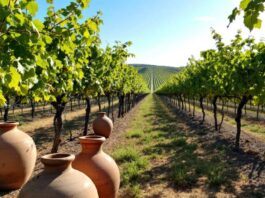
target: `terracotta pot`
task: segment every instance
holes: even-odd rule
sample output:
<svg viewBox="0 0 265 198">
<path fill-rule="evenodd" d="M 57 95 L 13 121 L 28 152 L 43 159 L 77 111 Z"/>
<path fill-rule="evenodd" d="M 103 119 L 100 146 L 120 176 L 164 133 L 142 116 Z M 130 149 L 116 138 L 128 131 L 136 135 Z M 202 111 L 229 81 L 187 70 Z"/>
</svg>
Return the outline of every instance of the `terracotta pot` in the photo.
<svg viewBox="0 0 265 198">
<path fill-rule="evenodd" d="M 113 124 L 112 120 L 108 117 L 107 117 L 105 112 L 100 112 L 99 111 L 98 116 L 93 122 L 92 126 L 95 134 L 98 135 L 103 136 L 107 138 L 109 137 L 113 129 Z"/>
<path fill-rule="evenodd" d="M 92 135 L 80 137 L 80 142 L 82 146 L 82 150 L 81 153 L 77 155 L 73 163 L 74 168 L 81 171 L 91 178 L 95 184 L 97 188 L 100 198 L 113 198 L 117 197 L 118 192 L 120 183 L 120 175 L 118 167 L 113 159 L 102 150 L 102 145 L 106 139 L 106 138 L 102 136 Z"/>
<path fill-rule="evenodd" d="M 31 175 L 33 171 L 35 165 L 37 154 L 35 143 L 31 137 L 25 133 L 19 130 L 17 127 L 20 124 L 16 122 L 5 122 L 0 124 L 0 189 L 5 190 L 10 190 L 17 189 L 27 182 Z"/>
<path fill-rule="evenodd" d="M 97 190 L 93 182 L 84 174 L 72 168 L 72 162 L 76 156 L 69 154 L 50 154 L 42 157 L 41 161 L 44 165 L 44 171 L 35 177 L 28 183 L 23 187 L 18 197 L 21 198 L 68 198 L 98 198 Z"/>
</svg>

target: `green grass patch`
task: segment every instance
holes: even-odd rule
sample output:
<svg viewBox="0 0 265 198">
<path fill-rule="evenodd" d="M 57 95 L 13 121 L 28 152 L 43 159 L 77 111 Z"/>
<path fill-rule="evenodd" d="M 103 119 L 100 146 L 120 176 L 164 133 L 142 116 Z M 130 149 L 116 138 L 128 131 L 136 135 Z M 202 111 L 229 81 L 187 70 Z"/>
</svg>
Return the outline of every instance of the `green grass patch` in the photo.
<svg viewBox="0 0 265 198">
<path fill-rule="evenodd" d="M 247 128 L 246 129 L 252 132 L 258 133 L 265 134 L 265 127 L 261 125 L 255 124 L 249 124 L 251 125 L 247 125 L 243 128 Z"/>
<path fill-rule="evenodd" d="M 176 186 L 180 187 L 184 187 L 188 186 L 192 184 L 196 181 L 196 179 L 193 172 L 192 171 L 188 166 L 184 164 L 180 164 L 176 163 L 172 168 L 173 169 L 172 178 Z"/>
<path fill-rule="evenodd" d="M 149 164 L 148 160 L 142 157 L 134 161 L 126 164 L 127 165 L 124 165 L 125 168 L 123 169 L 122 180 L 122 185 L 131 184 L 137 184 L 140 180 L 142 177 L 143 173 L 145 169 L 148 165 Z"/>
<path fill-rule="evenodd" d="M 222 163 L 217 163 L 219 164 L 214 163 L 216 164 L 211 164 L 208 169 L 207 172 L 207 176 L 208 182 L 210 186 L 217 187 L 225 183 L 227 180 L 225 172 L 225 168 Z"/>
<path fill-rule="evenodd" d="M 141 198 L 141 190 L 140 185 L 136 184 L 137 185 L 128 185 L 125 189 L 124 191 L 126 195 L 126 197 L 133 198 Z"/>
<path fill-rule="evenodd" d="M 127 132 L 126 137 L 129 138 L 140 138 L 144 135 L 143 131 L 138 129 L 139 130 L 131 130 Z"/>
<path fill-rule="evenodd" d="M 154 141 L 154 137 L 152 135 L 148 134 L 146 134 L 142 139 L 143 143 L 145 144 L 149 144 L 153 142 Z"/>
<path fill-rule="evenodd" d="M 149 165 L 149 161 L 145 157 L 141 155 L 139 151 L 131 147 L 127 147 L 129 148 L 123 148 L 116 150 L 113 154 L 114 159 L 119 163 L 122 168 L 122 176 L 121 174 L 122 180 L 122 185 L 137 184 L 141 178 L 143 173 L 148 166 Z"/>
<path fill-rule="evenodd" d="M 128 148 L 121 148 L 115 151 L 112 155 L 117 162 L 119 163 L 132 162 L 137 160 L 140 156 L 139 152 L 134 148 L 130 147 L 126 147 Z"/>
<path fill-rule="evenodd" d="M 153 126 L 151 121 L 153 116 L 151 108 L 153 104 L 152 102 L 152 97 L 148 96 L 139 108 L 138 112 L 135 117 L 130 124 L 130 128 L 125 134 L 125 141 L 120 147 L 120 148 L 113 152 L 113 156 L 119 165 L 121 172 L 121 186 L 123 189 L 123 194 L 127 197 L 141 197 L 141 183 L 144 179 L 151 177 L 145 172 L 149 169 L 151 157 L 146 155 L 143 151 L 145 147 L 150 147 L 153 143 L 154 139 L 153 138 L 152 130 Z M 153 154 L 152 157 L 156 157 Z"/>
<path fill-rule="evenodd" d="M 207 179 L 207 183 L 212 187 L 218 187 L 226 183 L 227 183 L 227 173 L 225 165 L 221 162 L 214 162 L 214 158 L 208 161 L 196 158 L 198 157 L 194 155 L 191 155 L 183 154 L 181 155 L 179 160 L 175 161 L 173 166 L 172 169 L 173 170 L 172 174 L 172 178 L 176 186 L 181 187 L 185 187 L 190 186 L 195 184 L 200 177 L 205 176 Z"/>
<path fill-rule="evenodd" d="M 184 137 L 173 140 L 172 144 L 181 149 L 176 151 L 175 156 L 172 167 L 172 172 L 171 176 L 174 182 L 177 187 L 189 187 L 195 185 L 200 177 L 207 177 L 207 183 L 212 187 L 219 187 L 227 182 L 227 170 L 224 164 L 221 160 L 222 154 L 219 156 L 214 155 L 210 158 L 204 159 L 199 158 L 195 152 L 197 148 L 197 144 L 188 144 Z"/>
</svg>

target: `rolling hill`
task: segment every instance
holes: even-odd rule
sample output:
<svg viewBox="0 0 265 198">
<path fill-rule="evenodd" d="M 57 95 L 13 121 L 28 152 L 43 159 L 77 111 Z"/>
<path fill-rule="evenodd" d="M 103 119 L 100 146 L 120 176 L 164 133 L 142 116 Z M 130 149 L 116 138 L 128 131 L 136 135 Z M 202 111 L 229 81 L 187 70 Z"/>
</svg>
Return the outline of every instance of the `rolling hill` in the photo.
<svg viewBox="0 0 265 198">
<path fill-rule="evenodd" d="M 138 69 L 138 72 L 143 76 L 147 83 L 149 88 L 151 91 L 152 92 L 156 91 L 166 80 L 170 78 L 171 75 L 173 75 L 178 72 L 182 69 L 182 67 L 178 67 L 162 66 L 151 65 L 141 64 L 133 64 L 131 65 Z"/>
</svg>

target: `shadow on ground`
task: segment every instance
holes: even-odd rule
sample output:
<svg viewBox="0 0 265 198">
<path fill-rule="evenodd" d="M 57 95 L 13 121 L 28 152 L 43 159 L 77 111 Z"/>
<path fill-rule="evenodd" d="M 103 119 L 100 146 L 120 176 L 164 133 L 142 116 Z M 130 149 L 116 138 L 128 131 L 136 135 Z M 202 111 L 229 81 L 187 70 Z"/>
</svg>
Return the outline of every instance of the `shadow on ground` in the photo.
<svg viewBox="0 0 265 198">
<path fill-rule="evenodd" d="M 214 197 L 217 192 L 223 192 L 235 195 L 239 197 L 265 197 L 264 178 L 261 178 L 264 168 L 265 162 L 255 155 L 251 155 L 242 151 L 234 151 L 232 142 L 224 139 L 220 139 L 211 126 L 200 125 L 199 121 L 193 120 L 186 114 L 168 107 L 158 96 L 154 96 L 156 101 L 153 111 L 145 115 L 147 120 L 152 120 L 154 128 L 144 131 L 147 133 L 157 132 L 155 136 L 157 143 L 145 149 L 144 152 L 147 155 L 156 155 L 170 154 L 170 156 L 163 165 L 154 166 L 151 170 L 146 171 L 139 181 L 143 185 L 154 185 L 165 181 L 169 187 L 178 192 L 190 192 L 195 188 L 203 189 L 208 195 Z M 241 190 L 236 189 L 238 182 L 246 184 L 241 185 Z M 159 197 L 162 196 L 158 194 L 151 197 Z"/>
</svg>

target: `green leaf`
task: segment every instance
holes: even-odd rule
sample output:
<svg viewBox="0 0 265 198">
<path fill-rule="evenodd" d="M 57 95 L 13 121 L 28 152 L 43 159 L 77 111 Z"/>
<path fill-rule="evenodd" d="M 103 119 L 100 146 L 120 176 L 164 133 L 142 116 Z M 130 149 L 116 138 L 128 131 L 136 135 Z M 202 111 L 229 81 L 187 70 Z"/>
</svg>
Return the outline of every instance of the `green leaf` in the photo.
<svg viewBox="0 0 265 198">
<path fill-rule="evenodd" d="M 96 23 L 94 21 L 90 20 L 89 19 L 88 24 L 89 27 L 92 31 L 97 32 L 98 31 L 98 27 Z"/>
<path fill-rule="evenodd" d="M 31 78 L 35 76 L 35 70 L 36 69 L 32 68 L 30 70 L 25 73 L 24 77 L 27 79 Z"/>
<path fill-rule="evenodd" d="M 27 4 L 26 8 L 30 13 L 30 14 L 34 16 L 37 12 L 38 10 L 38 5 L 35 1 L 31 1 Z"/>
<path fill-rule="evenodd" d="M 48 65 L 47 61 L 42 58 L 42 57 L 38 55 L 34 57 L 36 58 L 36 65 L 40 66 L 41 68 L 46 69 Z"/>
<path fill-rule="evenodd" d="M 6 18 L 10 13 L 10 11 L 4 7 L 1 7 L 0 5 L 0 20 L 2 20 Z"/>
<path fill-rule="evenodd" d="M 258 19 L 256 23 L 254 24 L 254 28 L 260 29 L 262 25 L 262 20 Z"/>
<path fill-rule="evenodd" d="M 0 106 L 3 106 L 5 104 L 6 100 L 1 91 L 0 94 Z"/>
<path fill-rule="evenodd" d="M 257 25 L 258 21 L 258 13 L 256 12 L 254 13 L 247 13 L 244 17 L 244 23 L 246 27 L 250 30 L 254 30 L 253 29 L 256 23 Z"/>
<path fill-rule="evenodd" d="M 5 6 L 7 6 L 9 2 L 9 0 L 0 0 L 0 5 Z"/>
<path fill-rule="evenodd" d="M 20 89 L 19 88 L 19 83 L 21 79 L 21 75 L 20 75 L 15 67 L 11 66 L 10 69 L 9 74 L 8 74 L 10 77 L 9 84 L 8 84 L 10 88 L 14 88 L 16 90 Z"/>
<path fill-rule="evenodd" d="M 25 17 L 21 14 L 17 13 L 14 15 L 17 20 L 19 21 L 20 25 L 23 25 L 25 21 Z"/>
<path fill-rule="evenodd" d="M 47 44 L 53 43 L 52 42 L 52 38 L 49 36 L 48 35 L 44 35 L 44 39 Z"/>
<path fill-rule="evenodd" d="M 84 77 L 84 73 L 81 71 L 79 71 L 78 74 L 79 79 L 82 79 Z"/>
<path fill-rule="evenodd" d="M 240 8 L 243 10 L 245 10 L 248 6 L 251 0 L 242 0 L 240 3 Z"/>
<path fill-rule="evenodd" d="M 53 2 L 53 0 L 46 0 L 47 3 L 52 4 Z"/>
<path fill-rule="evenodd" d="M 257 10 L 260 12 L 263 12 L 264 10 L 264 5 L 263 4 L 259 4 L 256 9 Z"/>
<path fill-rule="evenodd" d="M 56 68 L 57 66 L 60 70 L 63 66 L 63 65 L 61 61 L 59 60 L 55 60 Z"/>
<path fill-rule="evenodd" d="M 42 31 L 44 27 L 43 23 L 39 20 L 38 19 L 34 19 L 36 20 L 33 20 L 34 25 L 35 25 L 38 30 L 38 31 Z"/>
<path fill-rule="evenodd" d="M 89 38 L 90 36 L 89 32 L 86 30 L 83 35 L 84 35 L 85 38 Z"/>
<path fill-rule="evenodd" d="M 77 0 L 77 2 L 81 4 L 82 8 L 83 8 L 87 7 L 90 2 L 90 0 Z"/>
<path fill-rule="evenodd" d="M 21 85 L 20 88 L 21 94 L 24 95 L 28 94 L 28 86 L 26 85 Z"/>
<path fill-rule="evenodd" d="M 228 18 L 230 23 L 232 23 L 235 19 L 237 16 L 238 15 L 240 14 L 240 10 L 239 10 L 236 8 L 234 8 L 231 14 Z"/>
</svg>

